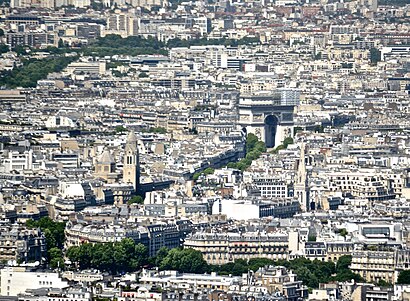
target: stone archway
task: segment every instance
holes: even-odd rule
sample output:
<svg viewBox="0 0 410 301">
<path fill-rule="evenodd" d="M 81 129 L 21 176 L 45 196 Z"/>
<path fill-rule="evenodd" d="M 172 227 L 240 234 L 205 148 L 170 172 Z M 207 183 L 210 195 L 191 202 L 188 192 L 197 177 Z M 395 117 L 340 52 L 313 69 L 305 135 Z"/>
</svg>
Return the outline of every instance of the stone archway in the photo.
<svg viewBox="0 0 410 301">
<path fill-rule="evenodd" d="M 277 126 L 279 122 L 278 118 L 274 115 L 267 115 L 265 119 L 264 123 L 265 141 L 266 147 L 271 148 L 275 146 L 275 139 L 277 128 Z"/>
</svg>

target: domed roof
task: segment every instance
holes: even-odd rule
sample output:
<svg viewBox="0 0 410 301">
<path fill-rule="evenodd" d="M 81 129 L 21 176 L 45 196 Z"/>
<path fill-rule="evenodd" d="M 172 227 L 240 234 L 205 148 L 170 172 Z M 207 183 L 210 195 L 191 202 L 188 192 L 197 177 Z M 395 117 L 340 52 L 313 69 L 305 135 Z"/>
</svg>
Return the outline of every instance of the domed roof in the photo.
<svg viewBox="0 0 410 301">
<path fill-rule="evenodd" d="M 109 150 L 107 149 L 106 148 L 102 154 L 101 154 L 97 160 L 97 163 L 102 164 L 109 164 L 114 163 L 114 161 Z"/>
</svg>

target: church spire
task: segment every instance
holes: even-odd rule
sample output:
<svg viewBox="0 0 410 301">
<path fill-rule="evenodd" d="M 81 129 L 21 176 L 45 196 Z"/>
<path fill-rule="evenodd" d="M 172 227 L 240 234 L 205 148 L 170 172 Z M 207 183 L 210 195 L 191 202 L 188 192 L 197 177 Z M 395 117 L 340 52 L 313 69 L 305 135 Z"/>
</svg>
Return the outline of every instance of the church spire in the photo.
<svg viewBox="0 0 410 301">
<path fill-rule="evenodd" d="M 298 182 L 301 183 L 301 184 L 306 182 L 306 173 L 305 154 L 305 145 L 302 141 L 300 148 L 300 154 L 298 168 L 297 174 Z"/>
<path fill-rule="evenodd" d="M 300 156 L 298 161 L 297 168 L 295 183 L 295 195 L 297 198 L 301 206 L 301 210 L 304 212 L 309 210 L 308 197 L 308 192 L 307 177 L 305 159 L 305 144 L 302 142 L 300 146 Z"/>
<path fill-rule="evenodd" d="M 127 136 L 127 144 L 132 144 L 136 145 L 138 140 L 134 132 L 135 131 L 130 131 Z"/>
</svg>

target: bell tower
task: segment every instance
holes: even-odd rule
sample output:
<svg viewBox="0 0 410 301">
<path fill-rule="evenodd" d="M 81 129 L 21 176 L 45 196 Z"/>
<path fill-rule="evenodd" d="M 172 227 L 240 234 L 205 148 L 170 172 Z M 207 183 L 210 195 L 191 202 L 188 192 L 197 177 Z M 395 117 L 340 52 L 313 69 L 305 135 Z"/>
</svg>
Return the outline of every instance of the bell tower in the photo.
<svg viewBox="0 0 410 301">
<path fill-rule="evenodd" d="M 123 170 L 123 182 L 131 184 L 134 188 L 135 192 L 137 192 L 139 188 L 140 174 L 139 155 L 139 151 L 137 145 L 137 138 L 132 130 L 128 135 L 125 147 L 124 157 Z"/>
</svg>

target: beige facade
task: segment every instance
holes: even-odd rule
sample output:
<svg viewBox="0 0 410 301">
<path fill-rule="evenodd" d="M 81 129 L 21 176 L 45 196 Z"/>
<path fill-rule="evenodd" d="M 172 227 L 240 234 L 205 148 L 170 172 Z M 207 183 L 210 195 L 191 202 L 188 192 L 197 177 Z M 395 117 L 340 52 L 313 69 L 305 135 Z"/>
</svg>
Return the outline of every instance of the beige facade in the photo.
<svg viewBox="0 0 410 301">
<path fill-rule="evenodd" d="M 340 242 L 337 241 L 333 242 L 328 242 L 326 243 L 327 255 L 327 261 L 331 261 L 336 262 L 341 256 L 350 255 L 352 254 L 354 248 L 354 244 L 350 242 Z"/>
<path fill-rule="evenodd" d="M 131 131 L 127 138 L 125 149 L 124 159 L 123 176 L 123 182 L 128 183 L 132 185 L 136 192 L 139 180 L 139 153 L 137 145 L 137 139 L 134 133 Z"/>
<path fill-rule="evenodd" d="M 372 282 L 376 283 L 382 280 L 391 283 L 395 283 L 396 281 L 395 263 L 396 263 L 394 251 L 377 251 L 363 250 L 353 251 L 351 269 L 355 273 L 356 273 L 363 277 L 367 282 Z"/>
<path fill-rule="evenodd" d="M 209 233 L 198 233 L 185 239 L 184 247 L 191 248 L 202 252 L 204 259 L 210 264 L 225 264 L 239 259 L 248 260 L 254 258 L 268 258 L 273 260 L 286 259 L 288 258 L 288 238 L 287 234 L 277 233 L 260 234 L 260 233 L 233 234 L 229 233 L 225 234 Z"/>
<path fill-rule="evenodd" d="M 115 164 L 114 160 L 111 156 L 109 150 L 105 150 L 97 159 L 96 163 L 95 164 L 95 169 L 94 173 L 95 177 L 104 179 L 107 183 L 116 183 L 118 178 L 118 174 L 116 173 L 115 172 Z"/>
</svg>

